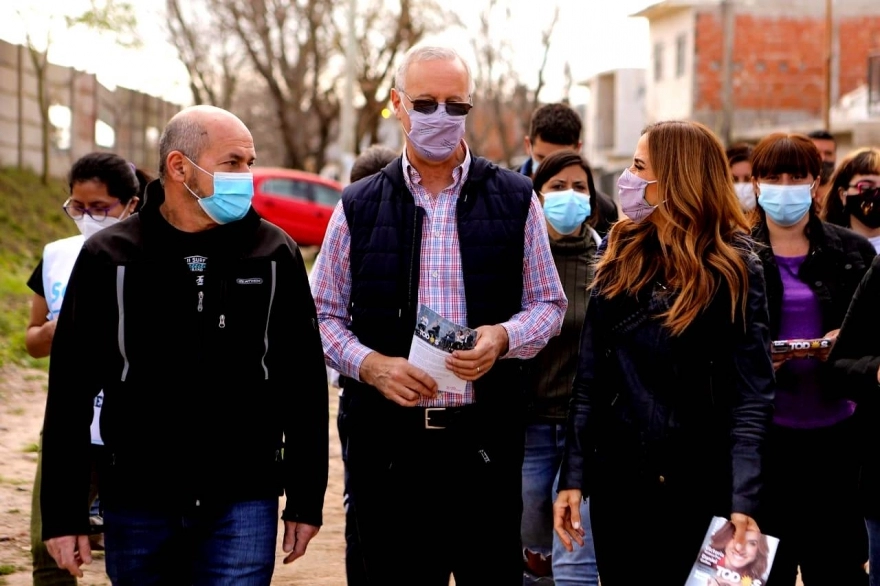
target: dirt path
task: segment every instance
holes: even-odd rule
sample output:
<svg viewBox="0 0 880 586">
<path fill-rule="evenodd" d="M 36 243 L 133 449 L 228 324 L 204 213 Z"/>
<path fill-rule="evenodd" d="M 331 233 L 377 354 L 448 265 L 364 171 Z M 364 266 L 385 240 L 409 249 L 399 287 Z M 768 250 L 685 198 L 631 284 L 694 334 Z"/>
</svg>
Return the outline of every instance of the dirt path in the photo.
<svg viewBox="0 0 880 586">
<path fill-rule="evenodd" d="M 36 449 L 45 403 L 47 377 L 43 371 L 12 368 L 0 369 L 0 583 L 9 586 L 31 585 L 31 566 L 29 528 L 31 493 L 36 464 Z M 342 494 L 342 465 L 335 423 L 337 402 L 335 390 L 330 390 L 331 417 L 329 433 L 330 459 L 330 476 L 324 511 L 325 525 L 310 545 L 306 556 L 290 566 L 281 565 L 280 530 L 276 572 L 272 583 L 281 586 L 341 586 L 345 584 Z M 110 584 L 104 573 L 104 562 L 99 553 L 79 583 L 84 586 L 104 586 Z"/>
</svg>

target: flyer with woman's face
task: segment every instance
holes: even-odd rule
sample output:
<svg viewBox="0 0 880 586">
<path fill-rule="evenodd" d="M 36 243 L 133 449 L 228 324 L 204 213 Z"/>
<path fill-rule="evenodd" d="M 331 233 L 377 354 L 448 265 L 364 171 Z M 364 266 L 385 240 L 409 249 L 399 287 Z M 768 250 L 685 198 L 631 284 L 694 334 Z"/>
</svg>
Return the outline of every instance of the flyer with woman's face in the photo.
<svg viewBox="0 0 880 586">
<path fill-rule="evenodd" d="M 744 545 L 734 541 L 734 525 L 727 519 L 714 516 L 705 537 L 703 544 L 685 586 L 765 586 L 779 542 L 778 538 L 751 531 L 746 532 Z"/>
</svg>

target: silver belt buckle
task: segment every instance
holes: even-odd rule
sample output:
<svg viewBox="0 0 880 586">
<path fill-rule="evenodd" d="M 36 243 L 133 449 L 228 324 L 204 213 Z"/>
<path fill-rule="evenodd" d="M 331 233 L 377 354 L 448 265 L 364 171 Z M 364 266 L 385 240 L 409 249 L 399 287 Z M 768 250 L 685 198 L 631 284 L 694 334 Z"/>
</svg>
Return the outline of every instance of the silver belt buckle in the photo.
<svg viewBox="0 0 880 586">
<path fill-rule="evenodd" d="M 443 426 L 432 425 L 430 422 L 430 416 L 431 412 L 438 412 L 445 411 L 447 408 L 425 408 L 425 417 L 424 419 L 425 429 L 432 430 L 440 430 L 447 428 Z"/>
</svg>

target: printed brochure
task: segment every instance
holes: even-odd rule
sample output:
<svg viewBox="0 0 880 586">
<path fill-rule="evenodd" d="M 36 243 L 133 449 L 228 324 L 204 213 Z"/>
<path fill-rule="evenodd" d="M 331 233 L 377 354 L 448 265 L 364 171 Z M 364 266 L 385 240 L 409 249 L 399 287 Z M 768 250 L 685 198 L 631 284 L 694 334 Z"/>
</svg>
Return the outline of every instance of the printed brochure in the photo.
<svg viewBox="0 0 880 586">
<path fill-rule="evenodd" d="M 409 358 L 409 362 L 423 370 L 438 382 L 439 391 L 464 395 L 466 383 L 446 367 L 446 359 L 454 350 L 467 350 L 475 347 L 477 334 L 476 330 L 456 324 L 444 318 L 425 305 L 420 305 Z"/>
<path fill-rule="evenodd" d="M 738 546 L 734 541 L 734 526 L 729 520 L 719 517 L 714 517 L 705 536 L 703 544 L 685 586 L 765 586 L 779 542 L 777 538 L 755 532 L 747 532 L 745 547 Z"/>
</svg>

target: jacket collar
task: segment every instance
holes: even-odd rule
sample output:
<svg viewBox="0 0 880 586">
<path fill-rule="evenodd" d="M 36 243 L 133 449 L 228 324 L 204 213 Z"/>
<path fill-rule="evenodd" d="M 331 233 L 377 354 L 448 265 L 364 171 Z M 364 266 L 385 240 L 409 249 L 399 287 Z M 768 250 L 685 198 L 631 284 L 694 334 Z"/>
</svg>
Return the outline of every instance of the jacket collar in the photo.
<svg viewBox="0 0 880 586">
<path fill-rule="evenodd" d="M 160 212 L 160 208 L 166 199 L 163 185 L 157 179 L 149 183 L 145 191 L 145 203 L 139 214 L 145 225 L 155 227 L 160 233 L 184 235 L 184 233 L 178 230 L 169 223 Z M 251 206 L 243 219 L 228 224 L 218 225 L 204 232 L 218 242 L 234 247 L 241 238 L 256 231 L 260 224 L 261 218 Z"/>
</svg>

